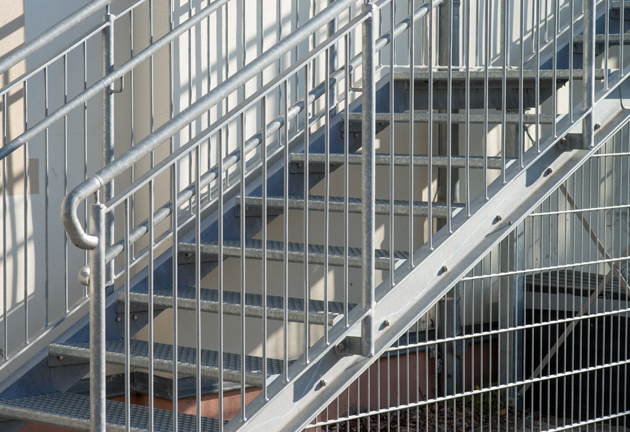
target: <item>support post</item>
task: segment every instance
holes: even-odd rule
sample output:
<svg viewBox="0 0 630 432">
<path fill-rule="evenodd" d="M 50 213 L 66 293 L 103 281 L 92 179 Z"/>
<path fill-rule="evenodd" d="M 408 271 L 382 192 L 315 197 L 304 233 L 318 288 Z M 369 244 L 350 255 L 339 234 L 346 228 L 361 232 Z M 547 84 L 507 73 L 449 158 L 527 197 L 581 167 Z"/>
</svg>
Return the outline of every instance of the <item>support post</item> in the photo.
<svg viewBox="0 0 630 432">
<path fill-rule="evenodd" d="M 90 269 L 91 267 L 89 288 L 90 308 L 89 322 L 90 328 L 90 396 L 91 400 L 90 416 L 91 432 L 106 432 L 106 345 L 105 316 L 106 302 L 105 279 L 106 273 L 105 256 L 106 246 L 104 240 L 106 229 L 105 223 L 106 219 L 105 206 L 97 202 L 90 206 L 90 234 L 98 237 L 99 241 L 95 249 L 89 251 Z"/>
<path fill-rule="evenodd" d="M 114 159 L 114 85 L 112 84 L 103 90 L 103 167 L 115 160 Z M 109 24 L 102 30 L 103 60 L 103 70 L 104 76 L 114 71 L 114 16 L 110 12 L 110 7 L 108 4 L 104 17 L 104 21 Z M 114 244 L 114 215 L 107 212 L 105 226 L 105 240 L 106 248 Z M 114 180 L 106 184 L 104 188 L 104 203 L 114 197 Z M 114 274 L 114 262 L 112 261 L 106 267 L 106 273 L 105 277 L 107 286 L 113 284 Z"/>
<path fill-rule="evenodd" d="M 582 104 L 583 110 L 591 110 L 591 112 L 584 118 L 582 126 L 583 144 L 583 149 L 590 150 L 594 145 L 594 132 L 593 111 L 595 96 L 595 57 L 596 5 L 595 7 L 596 0 L 584 0 L 583 8 L 584 8 L 584 25 L 583 58 L 584 82 Z"/>
<path fill-rule="evenodd" d="M 376 131 L 375 114 L 376 109 L 375 70 L 375 51 L 376 29 L 375 18 L 376 6 L 371 3 L 364 3 L 363 8 L 364 12 L 369 13 L 369 18 L 363 22 L 362 100 L 362 207 L 362 223 L 363 233 L 362 256 L 362 307 L 370 312 L 364 319 L 362 323 L 362 355 L 371 358 L 374 354 L 374 325 L 372 317 L 375 304 L 375 282 L 374 278 L 375 264 L 375 138 Z"/>
</svg>

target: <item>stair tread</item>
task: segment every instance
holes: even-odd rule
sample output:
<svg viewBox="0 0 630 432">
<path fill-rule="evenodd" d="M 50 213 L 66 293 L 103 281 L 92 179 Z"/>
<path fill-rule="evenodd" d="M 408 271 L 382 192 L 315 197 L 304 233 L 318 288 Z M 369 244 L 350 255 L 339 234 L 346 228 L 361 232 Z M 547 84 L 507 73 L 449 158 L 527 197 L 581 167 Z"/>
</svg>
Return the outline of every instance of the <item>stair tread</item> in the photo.
<svg viewBox="0 0 630 432">
<path fill-rule="evenodd" d="M 409 166 L 409 155 L 403 154 L 394 154 L 394 164 L 397 166 Z M 501 169 L 502 165 L 502 157 L 487 157 L 488 169 Z M 471 168 L 483 168 L 484 164 L 484 157 L 480 156 L 469 156 L 469 163 Z M 341 153 L 329 153 L 329 162 L 332 164 L 345 164 L 345 155 Z M 433 155 L 433 167 L 446 167 L 448 162 L 447 156 L 439 155 Z M 376 165 L 390 165 L 390 154 L 375 154 L 375 161 Z M 466 167 L 466 160 L 465 156 L 452 156 L 451 161 L 451 167 Z M 309 153 L 309 160 L 313 163 L 325 163 L 325 153 Z M 428 166 L 428 155 L 414 155 L 414 166 Z M 348 154 L 348 160 L 349 164 L 362 164 L 362 156 L 360 153 Z M 290 158 L 292 162 L 305 162 L 305 154 L 301 152 L 299 153 L 291 153 Z M 508 164 L 517 159 L 507 158 Z"/>
<path fill-rule="evenodd" d="M 309 195 L 309 210 L 324 211 L 326 199 L 325 196 Z M 344 212 L 344 197 L 329 197 L 329 210 L 332 212 Z M 394 211 L 396 215 L 409 215 L 409 201 L 401 200 L 394 200 Z M 280 196 L 267 196 L 267 208 L 284 209 L 284 197 Z M 376 214 L 385 215 L 390 214 L 390 201 L 383 199 L 376 199 Z M 288 197 L 290 209 L 304 209 L 304 196 L 300 195 L 292 195 Z M 427 217 L 428 213 L 428 203 L 423 201 L 414 201 L 414 215 Z M 349 213 L 362 213 L 362 199 L 348 197 Z M 445 202 L 434 202 L 432 205 L 435 217 L 446 217 L 448 208 Z M 262 197 L 254 197 L 248 196 L 245 200 L 246 206 L 262 206 Z M 457 203 L 452 203 L 453 210 L 457 210 L 463 208 L 465 204 Z M 240 197 L 237 197 L 237 205 L 240 205 Z"/>
<path fill-rule="evenodd" d="M 488 79 L 494 81 L 503 80 L 503 71 L 500 69 L 488 69 Z M 511 81 L 520 80 L 521 70 L 517 69 L 508 69 L 506 72 L 506 79 Z M 470 79 L 476 81 L 485 80 L 485 69 L 479 70 L 470 70 Z M 567 69 L 556 69 L 556 80 L 568 80 L 571 74 L 571 70 Z M 433 71 L 433 80 L 448 80 L 448 71 L 442 70 Z M 453 81 L 461 81 L 466 79 L 466 71 L 460 70 L 451 71 Z M 549 69 L 541 69 L 538 75 L 540 79 L 545 80 L 553 79 L 553 70 Z M 423 70 L 421 71 L 414 71 L 414 76 L 415 80 L 429 80 L 429 70 Z M 535 70 L 523 70 L 523 79 L 528 80 L 536 79 L 537 74 Z M 394 72 L 394 80 L 409 80 L 410 73 L 402 71 L 400 72 Z M 583 69 L 573 69 L 573 79 L 581 79 L 583 76 Z M 604 79 L 605 69 L 595 69 L 596 79 Z"/>
<path fill-rule="evenodd" d="M 46 393 L 5 399 L 0 399 L 0 408 L 4 416 L 23 420 L 43 423 L 80 430 L 89 431 L 90 425 L 90 398 L 83 395 L 59 392 Z M 125 403 L 107 400 L 106 404 L 107 410 L 106 418 L 108 431 L 125 431 Z M 138 431 L 148 430 L 149 418 L 149 409 L 143 406 L 131 404 L 130 407 L 131 429 Z M 155 409 L 153 414 L 154 422 L 154 432 L 171 432 L 173 428 L 173 411 Z M 197 416 L 179 413 L 178 418 L 179 431 L 196 431 Z M 219 420 L 207 417 L 201 417 L 201 429 L 210 432 L 219 430 Z"/>
<path fill-rule="evenodd" d="M 552 124 L 554 121 L 554 116 L 550 114 L 539 114 L 537 119 L 536 114 L 522 114 L 524 124 L 535 124 L 537 120 L 541 124 Z M 390 123 L 391 113 L 376 112 L 374 116 L 376 122 Z M 408 111 L 403 113 L 394 113 L 394 122 L 409 122 L 411 115 Z M 461 113 L 453 113 L 451 116 L 451 123 L 465 123 L 467 120 L 467 114 Z M 503 122 L 503 114 L 488 114 L 487 118 L 489 124 L 499 124 Z M 429 114 L 422 112 L 414 112 L 414 122 L 421 122 L 425 123 L 429 121 Z M 469 114 L 468 117 L 471 123 L 479 124 L 485 122 L 485 118 L 484 114 Z M 448 121 L 448 113 L 433 113 L 433 121 L 436 123 L 443 123 Z M 506 114 L 506 123 L 520 123 L 521 119 L 521 114 Z M 362 122 L 362 113 L 351 113 L 347 116 L 351 122 Z M 345 118 L 345 113 L 341 113 L 342 122 Z"/>
<path fill-rule="evenodd" d="M 283 260 L 284 248 L 284 242 L 269 240 L 267 244 L 267 260 Z M 257 239 L 249 239 L 245 242 L 246 258 L 262 259 L 262 241 Z M 232 239 L 224 240 L 223 247 L 224 257 L 241 257 L 241 239 Z M 304 244 L 290 241 L 287 246 L 289 257 L 289 262 L 303 262 L 304 256 Z M 325 249 L 324 245 L 308 244 L 309 263 L 316 264 L 322 264 L 325 256 Z M 343 265 L 344 253 L 344 247 L 330 245 L 327 250 L 330 265 Z M 389 266 L 390 253 L 386 250 L 376 249 L 375 254 L 375 264 L 377 269 L 388 270 Z M 349 267 L 361 267 L 361 248 L 348 247 L 348 255 Z M 218 241 L 205 242 L 200 245 L 202 254 L 209 254 L 216 255 L 218 251 Z M 196 245 L 192 243 L 179 243 L 179 252 L 195 253 Z M 408 259 L 409 254 L 405 251 L 394 251 L 394 259 L 399 261 Z"/>
<path fill-rule="evenodd" d="M 224 314 L 241 315 L 241 293 L 223 290 Z M 218 290 L 202 288 L 200 292 L 202 311 L 209 312 L 218 312 L 219 296 Z M 182 309 L 196 309 L 196 291 L 195 287 L 179 286 L 178 291 L 178 307 Z M 284 298 L 281 296 L 267 295 L 267 311 L 269 319 L 284 320 Z M 289 321 L 296 322 L 304 322 L 305 300 L 289 296 L 287 306 Z M 246 293 L 245 298 L 245 304 L 246 316 L 262 317 L 263 309 L 262 294 Z M 313 324 L 323 324 L 325 319 L 324 308 L 324 301 L 311 299 L 309 303 L 309 321 Z M 156 306 L 172 307 L 173 294 L 171 288 L 155 288 L 154 293 L 154 302 Z M 329 324 L 332 324 L 335 317 L 344 313 L 344 302 L 328 301 Z M 132 302 L 148 302 L 148 287 L 139 287 L 132 290 L 130 294 Z M 125 293 L 120 291 L 117 295 L 117 301 L 125 301 Z M 351 303 L 350 308 L 355 307 Z"/>
<path fill-rule="evenodd" d="M 85 342 L 57 343 L 49 345 L 49 354 L 90 359 L 89 342 Z M 154 366 L 157 371 L 172 372 L 173 354 L 173 346 L 169 344 L 154 343 Z M 203 378 L 217 378 L 219 365 L 219 351 L 201 349 L 201 369 Z M 245 356 L 245 365 L 246 383 L 253 385 L 262 385 L 263 357 Z M 196 375 L 196 348 L 178 346 L 178 364 L 180 373 L 192 375 Z M 148 367 L 149 342 L 132 339 L 130 343 L 131 367 Z M 240 382 L 242 356 L 239 354 L 223 352 L 223 371 L 227 374 L 226 379 L 233 378 L 236 382 Z M 114 364 L 124 364 L 125 358 L 125 349 L 124 338 L 106 340 L 107 362 Z M 283 360 L 267 358 L 267 365 L 268 375 L 280 375 L 283 371 Z"/>
</svg>

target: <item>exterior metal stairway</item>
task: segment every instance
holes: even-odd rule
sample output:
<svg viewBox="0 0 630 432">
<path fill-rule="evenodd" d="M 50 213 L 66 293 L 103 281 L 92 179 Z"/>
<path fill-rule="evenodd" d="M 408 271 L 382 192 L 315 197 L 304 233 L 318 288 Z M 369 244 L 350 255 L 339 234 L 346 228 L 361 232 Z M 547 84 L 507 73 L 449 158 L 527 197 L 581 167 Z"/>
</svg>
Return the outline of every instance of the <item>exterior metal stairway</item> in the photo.
<svg viewBox="0 0 630 432">
<path fill-rule="evenodd" d="M 288 37 L 285 45 L 261 55 L 239 74 L 229 79 L 68 193 L 62 208 L 63 221 L 72 243 L 90 251 L 90 264 L 79 277 L 90 286 L 90 332 L 49 344 L 48 355 L 71 366 L 90 362 L 91 398 L 63 391 L 38 393 L 20 390 L 20 380 L 0 400 L 0 416 L 82 430 L 218 430 L 301 430 L 469 271 L 478 259 L 509 234 L 512 228 L 630 118 L 626 103 L 630 94 L 624 69 L 595 69 L 596 44 L 604 44 L 601 53 L 620 42 L 613 23 L 625 22 L 620 2 L 611 2 L 609 11 L 587 0 L 583 17 L 569 27 L 574 39 L 549 45 L 520 69 L 469 70 L 454 64 L 452 53 L 447 68 L 414 68 L 413 74 L 393 66 L 376 67 L 376 52 L 394 39 L 387 32 L 376 34 L 377 5 L 368 4 L 310 55 L 326 54 L 326 69 L 330 45 L 342 44 L 349 31 L 363 27 L 361 90 L 350 101 L 349 67 L 340 66 L 334 80 L 327 71 L 321 85 L 310 88 L 309 59 L 297 62 L 241 105 L 259 103 L 265 129 L 246 142 L 244 135 L 231 154 L 222 150 L 214 168 L 201 169 L 200 139 L 191 139 L 121 191 L 106 195 L 90 206 L 90 234 L 86 234 L 76 213 L 77 207 L 199 116 L 325 25 L 353 2 L 337 0 Z M 106 364 L 156 372 L 197 376 L 199 394 L 202 378 L 242 385 L 242 414 L 232 419 L 205 417 L 174 412 L 105 400 Z M 173 344 L 154 342 L 154 316 L 171 308 L 175 324 L 180 310 L 196 312 L 197 347 L 178 346 L 175 325 Z M 414 143 L 417 125 L 429 125 L 428 140 L 446 132 L 450 145 L 454 127 L 465 126 L 465 156 L 458 145 L 418 155 Z M 166 204 L 156 209 L 158 174 L 177 171 L 176 164 L 191 155 L 191 184 L 169 190 Z M 361 245 L 351 245 L 347 233 L 343 240 L 329 238 L 329 215 L 362 214 Z M 308 277 L 318 265 L 326 276 L 335 267 L 344 274 L 343 295 L 324 294 L 310 297 Z M 386 248 L 375 248 L 375 215 L 384 216 L 393 231 L 396 216 L 407 218 L 410 242 L 404 245 L 390 237 Z M 354 165 L 362 167 L 362 198 L 349 197 L 347 179 L 344 196 L 331 195 L 330 174 L 347 172 Z M 584 81 L 584 102 L 559 115 L 555 100 L 562 86 Z M 145 223 L 129 226 L 129 198 L 149 187 L 149 218 Z M 224 315 L 242 319 L 241 352 L 226 352 Z M 201 313 L 217 316 L 220 343 L 216 349 L 202 348 Z M 403 155 L 391 144 L 389 153 L 377 153 L 375 139 L 389 134 L 394 144 L 399 128 L 410 134 L 411 150 Z M 268 319 L 283 325 L 284 355 L 274 358 L 267 353 Z M 144 235 L 150 238 L 142 270 L 132 276 L 129 247 Z M 258 320 L 263 355 L 247 355 L 245 320 Z M 304 73 L 309 101 L 289 101 L 287 81 L 296 73 Z M 245 269 L 253 260 L 262 262 L 262 293 L 246 287 Z M 106 242 L 107 215 L 124 214 L 122 240 Z M 276 124 L 268 123 L 266 97 L 277 87 L 284 91 Z M 289 322 L 301 325 L 303 349 L 299 358 L 289 357 Z M 284 286 L 270 294 L 267 265 L 272 262 L 284 263 Z M 429 199 L 418 199 L 413 178 L 424 168 L 438 186 L 427 185 Z M 432 7 L 453 8 L 453 0 L 427 2 L 414 12 L 414 22 L 432 18 Z M 393 175 L 386 198 L 376 198 L 377 166 Z M 289 287 L 289 264 L 301 264 L 308 282 L 297 290 Z M 242 288 L 225 285 L 230 257 L 240 262 Z M 302 242 L 290 241 L 288 212 L 301 212 Z M 209 132 L 223 145 L 229 121 L 245 116 L 236 107 L 229 118 Z M 497 153 L 489 156 L 488 127 L 503 125 Z M 363 286 L 350 293 L 347 273 L 353 268 L 361 269 Z M 325 217 L 325 231 L 319 235 L 308 232 L 309 218 Z M 345 86 L 345 99 L 330 110 L 333 85 Z M 251 403 L 245 405 L 244 388 L 258 386 L 263 392 Z M 395 197 L 400 177 L 410 189 L 408 200 Z M 145 323 L 149 326 L 149 341 L 130 339 Z M 102 83 L 107 88 L 127 72 L 113 70 Z M 249 147 L 258 148 L 260 160 L 243 161 Z M 484 126 L 486 137 L 471 137 L 471 124 Z M 268 225 L 283 222 L 282 236 L 275 239 Z M 203 278 L 217 276 L 218 288 L 201 287 Z M 159 238 L 158 224 L 170 223 L 169 234 Z M 407 17 L 395 31 L 398 37 L 410 28 Z M 481 188 L 471 181 L 472 170 L 480 170 Z M 456 171 L 466 175 L 465 185 L 457 188 Z M 310 341 L 310 326 L 316 326 L 321 339 Z M 146 311 L 137 323 L 132 323 L 131 311 Z M 515 143 L 508 143 L 509 125 L 514 125 Z M 120 278 L 114 294 L 107 295 L 114 278 Z M 423 218 L 428 226 L 414 226 L 414 218 Z M 414 241 L 414 233 L 423 232 L 423 242 Z M 122 260 L 123 271 L 109 269 Z M 232 178 L 223 175 L 231 169 L 239 169 Z M 396 1 L 378 4 L 384 10 Z M 275 133 L 285 134 L 271 145 Z M 341 64 L 352 64 L 348 53 Z M 374 272 L 382 271 L 379 285 Z M 493 170 L 496 180 L 486 180 Z M 527 127 L 536 129 L 532 139 Z M 325 101 L 316 109 L 319 96 Z"/>
</svg>

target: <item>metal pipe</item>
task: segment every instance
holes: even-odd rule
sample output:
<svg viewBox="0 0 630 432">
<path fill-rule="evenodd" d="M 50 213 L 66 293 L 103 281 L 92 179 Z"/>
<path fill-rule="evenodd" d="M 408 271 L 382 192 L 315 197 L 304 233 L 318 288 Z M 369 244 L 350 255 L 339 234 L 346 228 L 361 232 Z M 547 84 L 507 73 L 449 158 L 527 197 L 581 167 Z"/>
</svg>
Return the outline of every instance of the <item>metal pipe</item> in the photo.
<svg viewBox="0 0 630 432">
<path fill-rule="evenodd" d="M 592 110 L 595 100 L 595 48 L 596 18 L 595 14 L 596 10 L 596 0 L 584 0 L 584 31 L 583 54 L 584 84 L 582 98 L 582 109 L 591 111 L 583 120 L 582 127 L 583 149 L 591 149 L 594 145 L 594 133 L 593 114 Z"/>
<path fill-rule="evenodd" d="M 0 61 L 0 76 L 10 69 L 47 44 L 68 31 L 75 26 L 83 22 L 98 10 L 110 4 L 113 0 L 97 0 L 90 3 L 56 24 L 31 41 L 25 44 Z"/>
<path fill-rule="evenodd" d="M 103 167 L 114 161 L 114 86 L 113 83 L 103 90 L 103 157 Z M 109 4 L 103 20 L 110 25 L 105 26 L 102 32 L 103 64 L 103 73 L 105 77 L 114 71 L 114 21 L 115 17 L 110 12 Z M 114 216 L 113 212 L 109 212 L 106 216 L 107 221 L 105 225 L 106 247 L 110 247 L 114 242 Z M 114 181 L 113 179 L 104 186 L 104 203 L 114 197 Z M 107 263 L 105 280 L 108 285 L 113 284 L 114 276 L 114 261 Z"/>
<path fill-rule="evenodd" d="M 376 8 L 373 3 L 363 4 L 363 11 L 370 16 L 363 24 L 363 35 L 362 96 L 362 154 L 363 158 L 362 171 L 362 227 L 363 231 L 362 252 L 362 309 L 373 311 L 375 306 L 375 282 L 374 278 L 375 264 L 375 151 L 376 126 L 375 117 L 376 105 L 375 72 L 375 49 L 376 31 L 375 16 Z M 362 355 L 369 357 L 374 356 L 374 325 L 371 312 L 362 320 Z"/>
<path fill-rule="evenodd" d="M 95 175 L 78 186 L 65 197 L 62 206 L 61 217 L 69 237 L 78 248 L 91 249 L 96 246 L 96 240 L 85 233 L 76 215 L 76 209 L 81 202 L 96 191 L 96 185 L 95 178 L 99 178 L 101 182 L 107 183 L 119 175 L 200 116 L 216 105 L 302 42 L 312 34 L 352 4 L 353 0 L 339 0 L 292 33 L 286 38 L 244 67 L 239 73 L 232 76 L 219 86 L 158 129 L 119 158 L 99 171 Z M 152 46 L 156 46 L 163 38 Z M 70 107 L 70 103 L 63 108 Z M 104 83 L 105 79 L 98 82 Z M 118 75 L 114 73 L 111 77 Z"/>
<path fill-rule="evenodd" d="M 91 432 L 106 432 L 106 334 L 105 311 L 106 301 L 105 278 L 106 274 L 105 263 L 105 241 L 97 241 L 97 245 L 89 252 L 91 273 L 89 289 L 90 293 L 90 311 L 89 315 L 90 327 L 90 417 Z M 97 202 L 90 206 L 90 232 L 97 239 L 105 239 L 105 223 L 106 219 L 105 206 Z"/>
</svg>

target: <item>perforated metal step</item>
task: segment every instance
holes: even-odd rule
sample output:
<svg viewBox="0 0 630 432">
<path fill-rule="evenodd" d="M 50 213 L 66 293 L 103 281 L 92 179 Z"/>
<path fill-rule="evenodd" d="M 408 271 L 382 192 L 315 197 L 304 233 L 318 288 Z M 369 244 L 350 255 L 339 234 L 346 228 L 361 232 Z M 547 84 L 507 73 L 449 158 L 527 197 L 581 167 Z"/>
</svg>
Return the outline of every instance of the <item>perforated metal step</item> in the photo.
<svg viewBox="0 0 630 432">
<path fill-rule="evenodd" d="M 89 431 L 90 425 L 90 397 L 69 393 L 53 392 L 48 393 L 0 400 L 0 413 L 4 417 L 85 431 Z M 107 431 L 125 432 L 125 404 L 120 402 L 107 401 Z M 131 431 L 148 431 L 149 419 L 149 408 L 137 405 L 130 405 Z M 154 425 L 153 432 L 173 432 L 173 412 L 164 410 L 155 409 L 153 413 Z M 196 430 L 197 420 L 196 416 L 179 413 L 178 418 L 178 430 L 192 432 Z M 201 429 L 206 432 L 219 431 L 219 420 L 201 416 Z"/>
<path fill-rule="evenodd" d="M 271 261 L 284 261 L 284 243 L 277 241 L 267 241 L 267 259 Z M 245 243 L 245 257 L 253 259 L 263 259 L 262 240 L 248 239 Z M 303 243 L 288 242 L 288 261 L 294 263 L 304 263 L 305 249 Z M 308 263 L 313 264 L 324 264 L 326 255 L 324 246 L 320 245 L 308 244 Z M 343 247 L 335 246 L 328 246 L 328 261 L 331 266 L 344 266 L 344 258 L 345 252 Z M 236 239 L 232 240 L 225 240 L 223 244 L 223 253 L 225 258 L 232 257 L 241 257 L 241 240 Z M 389 270 L 390 251 L 377 249 L 375 253 L 375 268 L 382 270 Z M 218 242 L 214 241 L 201 244 L 201 254 L 208 260 L 216 259 L 218 252 Z M 360 248 L 349 247 L 348 252 L 348 267 L 362 267 Z M 179 251 L 192 259 L 196 249 L 195 243 L 180 243 Z M 394 251 L 394 258 L 398 264 L 408 258 L 408 253 L 403 251 Z"/>
<path fill-rule="evenodd" d="M 472 114 L 452 113 L 450 119 L 453 124 L 464 124 L 469 120 L 471 124 L 484 124 L 486 117 L 489 124 L 502 124 L 503 120 L 503 114 L 489 114 L 485 117 L 484 114 Z M 554 116 L 550 114 L 539 114 L 537 119 L 536 114 L 506 114 L 505 119 L 506 123 L 511 124 L 520 124 L 522 116 L 523 123 L 529 125 L 536 124 L 537 120 L 541 124 L 552 124 L 554 121 Z M 374 116 L 376 122 L 385 125 L 390 123 L 391 113 L 376 113 Z M 429 113 L 416 112 L 413 116 L 414 123 L 429 123 Z M 409 122 L 411 119 L 411 114 L 406 112 L 404 113 L 394 113 L 394 122 Z M 433 123 L 447 123 L 449 118 L 447 113 L 433 113 Z M 348 120 L 359 125 L 362 120 L 362 113 L 348 113 Z M 346 114 L 341 114 L 342 122 Z"/>
<path fill-rule="evenodd" d="M 534 80 L 538 77 L 542 80 L 551 80 L 554 76 L 553 70 L 547 69 L 538 71 L 532 70 L 522 70 L 523 80 Z M 585 72 L 581 69 L 557 69 L 555 74 L 557 81 L 567 81 L 571 75 L 576 79 L 582 79 Z M 470 71 L 470 81 L 485 81 L 486 71 L 482 68 Z M 488 81 L 502 81 L 503 77 L 503 71 L 499 69 L 490 69 L 488 72 Z M 520 80 L 521 73 L 521 69 L 508 69 L 506 72 L 506 79 L 511 81 Z M 445 70 L 433 71 L 433 78 L 435 81 L 442 80 L 448 80 L 450 74 Z M 456 70 L 452 72 L 452 81 L 462 81 L 466 79 L 466 71 L 462 70 Z M 429 72 L 428 71 L 414 71 L 414 80 L 425 81 L 429 80 Z M 394 72 L 394 80 L 409 80 L 410 73 L 406 72 Z M 603 69 L 596 69 L 595 73 L 596 79 L 603 79 L 605 72 Z M 619 2 L 611 2 L 613 5 L 617 3 L 617 8 L 619 8 Z"/>
<path fill-rule="evenodd" d="M 325 196 L 308 196 L 309 203 L 308 208 L 312 211 L 325 211 Z M 434 202 L 432 205 L 432 216 L 438 218 L 446 218 L 448 214 L 447 204 L 440 202 Z M 394 200 L 394 214 L 398 216 L 409 216 L 409 201 Z M 329 197 L 329 212 L 344 212 L 344 197 Z M 304 196 L 289 196 L 288 203 L 288 208 L 292 210 L 304 210 L 305 206 Z M 428 217 L 428 202 L 414 201 L 413 212 L 414 216 L 421 217 Z M 391 211 L 390 200 L 385 200 L 377 199 L 376 204 L 375 213 L 379 215 L 389 215 Z M 348 198 L 348 212 L 362 214 L 362 200 L 358 198 Z M 267 209 L 284 209 L 284 197 L 267 197 Z M 247 207 L 254 207 L 261 208 L 264 200 L 260 197 L 246 197 L 245 202 Z M 451 215 L 455 215 L 465 205 L 458 203 L 452 203 Z M 240 196 L 236 198 L 237 206 L 240 206 Z"/>
<path fill-rule="evenodd" d="M 90 358 L 89 342 L 50 344 L 49 349 L 49 355 L 72 357 L 86 359 Z M 154 343 L 154 367 L 156 371 L 173 372 L 173 345 Z M 256 386 L 263 386 L 263 357 L 245 356 L 245 376 L 246 384 Z M 134 367 L 148 369 L 149 365 L 149 342 L 131 339 L 130 344 L 130 365 Z M 201 374 L 203 378 L 214 379 L 219 379 L 219 352 L 211 350 L 201 350 Z M 228 381 L 241 383 L 241 354 L 227 353 L 223 352 L 223 377 Z M 179 346 L 178 351 L 178 372 L 183 375 L 196 376 L 196 348 Z M 125 365 L 125 352 L 124 339 L 111 339 L 106 341 L 107 358 L 107 363 Z M 267 368 L 268 376 L 280 375 L 283 371 L 283 360 L 273 359 L 267 359 Z"/>
<path fill-rule="evenodd" d="M 200 304 L 202 312 L 219 313 L 219 290 L 201 288 L 200 293 Z M 241 316 L 241 292 L 223 291 L 223 314 Z M 263 318 L 263 295 L 247 293 L 245 297 L 245 315 L 249 317 Z M 303 299 L 289 297 L 287 304 L 287 317 L 290 322 L 304 322 L 305 316 L 305 303 Z M 178 289 L 178 308 L 188 310 L 196 310 L 196 288 L 181 286 Z M 285 313 L 284 308 L 284 298 L 280 296 L 269 296 L 267 298 L 267 318 L 277 320 L 284 320 Z M 156 308 L 173 308 L 173 294 L 171 288 L 154 289 L 153 303 Z M 309 300 L 309 323 L 322 325 L 325 323 L 324 302 L 319 300 Z M 344 313 L 344 304 L 340 302 L 328 302 L 328 324 L 332 325 L 335 318 Z M 133 289 L 130 293 L 130 302 L 139 303 L 147 304 L 149 300 L 147 287 Z M 119 292 L 116 297 L 119 302 L 125 302 L 125 292 Z M 351 303 L 350 308 L 355 307 Z"/>
</svg>

